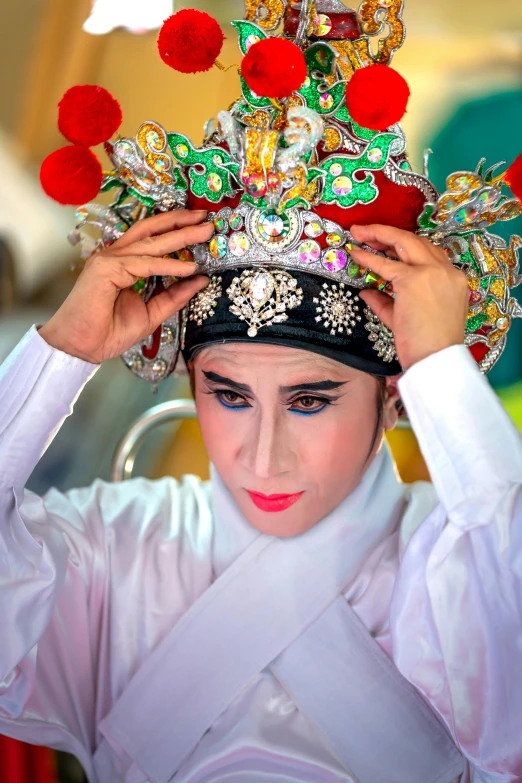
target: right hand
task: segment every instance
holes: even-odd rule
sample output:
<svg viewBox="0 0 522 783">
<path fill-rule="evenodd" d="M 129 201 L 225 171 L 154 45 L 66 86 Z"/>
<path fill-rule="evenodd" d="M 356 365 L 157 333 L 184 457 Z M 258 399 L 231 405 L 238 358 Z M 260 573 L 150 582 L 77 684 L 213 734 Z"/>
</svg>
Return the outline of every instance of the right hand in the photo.
<svg viewBox="0 0 522 783">
<path fill-rule="evenodd" d="M 89 362 L 97 364 L 120 355 L 134 344 L 152 334 L 161 323 L 183 308 L 194 295 L 208 284 L 208 277 L 194 274 L 196 263 L 177 260 L 164 256 L 190 245 L 206 242 L 213 234 L 213 223 L 204 222 L 207 212 L 179 210 L 160 214 L 138 222 L 110 247 L 93 255 L 86 263 L 73 289 L 58 311 L 39 331 L 43 339 L 53 347 Z M 189 278 L 175 283 L 164 292 L 151 298 L 146 305 L 141 296 L 131 288 L 140 277 L 146 278 L 153 275 Z"/>
</svg>

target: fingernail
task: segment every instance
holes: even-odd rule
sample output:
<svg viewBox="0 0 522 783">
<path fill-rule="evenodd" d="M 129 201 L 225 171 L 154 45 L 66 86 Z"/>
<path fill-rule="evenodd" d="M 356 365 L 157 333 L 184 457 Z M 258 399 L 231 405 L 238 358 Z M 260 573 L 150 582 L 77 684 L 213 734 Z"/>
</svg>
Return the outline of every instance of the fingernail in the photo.
<svg viewBox="0 0 522 783">
<path fill-rule="evenodd" d="M 207 215 L 208 214 L 208 210 L 194 210 L 195 214 Z"/>
</svg>

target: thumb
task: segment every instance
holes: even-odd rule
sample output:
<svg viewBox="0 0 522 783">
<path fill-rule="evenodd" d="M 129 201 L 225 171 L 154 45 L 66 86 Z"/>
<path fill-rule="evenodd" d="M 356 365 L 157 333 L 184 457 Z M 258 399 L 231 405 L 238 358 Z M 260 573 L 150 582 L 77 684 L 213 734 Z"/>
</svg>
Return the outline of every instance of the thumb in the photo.
<svg viewBox="0 0 522 783">
<path fill-rule="evenodd" d="M 388 295 L 380 291 L 372 289 L 366 289 L 359 293 L 359 297 L 367 304 L 379 319 L 383 322 L 385 326 L 392 330 L 393 328 L 393 316 L 394 300 Z"/>
<path fill-rule="evenodd" d="M 161 323 L 183 308 L 196 293 L 206 287 L 209 282 L 209 278 L 202 275 L 197 275 L 174 283 L 165 291 L 153 297 L 146 303 L 152 330 L 156 329 Z"/>
</svg>

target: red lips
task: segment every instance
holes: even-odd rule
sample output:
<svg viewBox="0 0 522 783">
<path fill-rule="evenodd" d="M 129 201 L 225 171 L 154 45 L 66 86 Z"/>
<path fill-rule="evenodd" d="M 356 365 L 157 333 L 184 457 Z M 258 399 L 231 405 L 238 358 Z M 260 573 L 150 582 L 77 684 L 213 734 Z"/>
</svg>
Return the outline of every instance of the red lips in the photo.
<svg viewBox="0 0 522 783">
<path fill-rule="evenodd" d="M 247 490 L 248 493 L 255 506 L 261 510 L 268 512 L 276 512 L 286 510 L 296 502 L 305 493 L 301 492 L 293 494 L 274 494 L 269 496 L 253 491 Z"/>
</svg>

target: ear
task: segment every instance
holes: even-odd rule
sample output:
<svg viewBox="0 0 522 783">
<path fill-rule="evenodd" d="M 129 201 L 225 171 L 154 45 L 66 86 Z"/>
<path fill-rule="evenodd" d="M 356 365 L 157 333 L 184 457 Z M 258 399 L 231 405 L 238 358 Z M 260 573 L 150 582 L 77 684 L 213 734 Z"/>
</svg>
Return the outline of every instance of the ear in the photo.
<svg viewBox="0 0 522 783">
<path fill-rule="evenodd" d="M 386 378 L 386 389 L 384 398 L 383 413 L 383 426 L 386 431 L 391 430 L 395 427 L 399 416 L 400 406 L 400 395 L 398 387 L 398 382 L 402 376 L 402 374 L 395 376 Z"/>
</svg>

